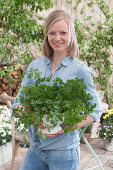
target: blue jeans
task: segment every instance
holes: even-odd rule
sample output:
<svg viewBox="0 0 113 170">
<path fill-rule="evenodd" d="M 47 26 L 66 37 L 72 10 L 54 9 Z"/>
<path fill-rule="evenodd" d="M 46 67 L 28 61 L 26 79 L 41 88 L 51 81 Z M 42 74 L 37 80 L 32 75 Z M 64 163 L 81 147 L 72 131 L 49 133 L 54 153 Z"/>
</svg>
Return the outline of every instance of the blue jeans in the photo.
<svg viewBox="0 0 113 170">
<path fill-rule="evenodd" d="M 75 148 L 63 150 L 48 150 L 44 151 L 36 148 L 36 147 L 31 146 L 28 150 L 28 151 L 24 160 L 21 167 L 21 170 L 78 170 L 79 164 L 80 158 L 79 160 L 80 154 L 80 150 L 79 148 Z"/>
</svg>

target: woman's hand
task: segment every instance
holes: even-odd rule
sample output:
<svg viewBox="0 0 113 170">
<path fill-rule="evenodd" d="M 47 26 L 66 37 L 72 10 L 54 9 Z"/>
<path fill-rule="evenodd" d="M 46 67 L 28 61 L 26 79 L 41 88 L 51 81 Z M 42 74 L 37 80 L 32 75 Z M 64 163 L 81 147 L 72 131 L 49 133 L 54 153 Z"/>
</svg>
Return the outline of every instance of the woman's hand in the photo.
<svg viewBox="0 0 113 170">
<path fill-rule="evenodd" d="M 64 131 L 64 130 L 66 126 L 64 126 L 63 125 L 62 130 L 61 129 L 58 133 L 54 134 L 47 134 L 44 136 L 53 137 L 54 137 L 58 135 L 65 134 Z"/>
<path fill-rule="evenodd" d="M 25 109 L 25 107 L 21 105 L 18 105 L 13 108 L 15 109 L 19 109 L 23 108 L 24 111 Z M 22 116 L 22 114 L 23 113 L 19 112 L 20 116 Z"/>
<path fill-rule="evenodd" d="M 63 129 L 61 130 L 56 134 L 45 134 L 45 136 L 52 137 L 54 137 L 61 134 L 64 134 L 64 130 Z M 40 123 L 38 127 L 38 128 L 42 129 L 46 129 L 46 125 L 45 127 L 44 125 Z M 39 135 L 41 135 L 40 133 Z"/>
<path fill-rule="evenodd" d="M 53 134 L 45 134 L 45 136 L 52 137 L 54 137 L 58 135 L 64 134 L 64 130 L 63 129 L 58 132 L 59 133 Z"/>
<path fill-rule="evenodd" d="M 54 134 L 45 134 L 45 136 L 50 137 L 56 137 L 54 136 L 65 134 L 64 131 L 64 130 L 66 126 L 64 126 L 63 125 L 62 130 L 58 131 L 58 133 Z M 38 128 L 43 129 L 47 128 L 42 124 L 39 124 Z M 71 130 L 71 131 L 75 129 L 75 126 L 73 126 Z M 39 135 L 41 135 L 40 133 Z"/>
<path fill-rule="evenodd" d="M 64 126 L 63 125 L 62 130 L 61 129 L 58 133 L 54 134 L 45 134 L 45 136 L 52 137 L 54 137 L 58 135 L 65 134 L 64 131 L 64 130 L 66 126 Z M 74 125 L 70 131 L 72 131 L 76 128 L 75 127 Z"/>
<path fill-rule="evenodd" d="M 44 129 L 46 128 L 43 124 L 39 123 L 37 128 Z M 35 126 L 35 123 L 32 124 Z"/>
</svg>

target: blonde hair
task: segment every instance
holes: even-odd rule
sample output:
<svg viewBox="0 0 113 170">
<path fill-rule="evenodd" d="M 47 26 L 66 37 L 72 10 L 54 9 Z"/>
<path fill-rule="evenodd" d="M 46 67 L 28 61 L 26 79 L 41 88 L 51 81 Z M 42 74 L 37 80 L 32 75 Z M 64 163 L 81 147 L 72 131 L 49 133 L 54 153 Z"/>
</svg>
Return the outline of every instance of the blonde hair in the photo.
<svg viewBox="0 0 113 170">
<path fill-rule="evenodd" d="M 49 58 L 51 58 L 53 54 L 53 50 L 51 46 L 49 45 L 48 38 L 47 33 L 48 35 L 48 31 L 50 28 L 56 21 L 61 20 L 65 20 L 67 23 L 69 27 L 69 43 L 67 51 L 69 56 L 72 58 L 74 57 L 78 57 L 79 52 L 78 48 L 77 39 L 75 33 L 74 25 L 71 17 L 68 13 L 62 10 L 57 10 L 53 11 L 52 13 L 50 13 L 45 22 L 44 29 L 44 38 L 45 36 L 42 46 L 42 51 L 44 55 L 45 56 Z"/>
</svg>

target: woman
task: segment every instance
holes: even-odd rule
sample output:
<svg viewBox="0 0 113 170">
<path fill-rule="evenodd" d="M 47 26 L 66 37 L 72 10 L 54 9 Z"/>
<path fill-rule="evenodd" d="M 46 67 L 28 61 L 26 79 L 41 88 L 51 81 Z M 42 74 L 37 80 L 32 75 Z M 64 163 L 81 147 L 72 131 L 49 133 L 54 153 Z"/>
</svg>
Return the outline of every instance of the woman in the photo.
<svg viewBox="0 0 113 170">
<path fill-rule="evenodd" d="M 77 125 L 78 128 L 80 128 L 90 124 L 96 121 L 100 118 L 102 112 L 100 106 L 98 97 L 95 88 L 93 84 L 92 74 L 89 69 L 89 68 L 76 58 L 78 55 L 78 47 L 75 34 L 74 27 L 72 20 L 69 14 L 62 10 L 54 10 L 48 17 L 45 22 L 44 32 L 45 36 L 42 48 L 43 53 L 45 57 L 39 58 L 35 60 L 29 65 L 27 70 L 33 68 L 36 69 L 37 67 L 44 77 L 50 77 L 52 82 L 56 77 L 60 77 L 64 81 L 77 77 L 81 79 L 83 78 L 87 88 L 87 92 L 90 93 L 93 98 L 91 102 L 92 104 L 97 103 L 97 105 L 94 110 L 94 112 L 89 115 L 87 119 Z M 30 147 L 25 158 L 21 167 L 21 170 L 78 170 L 80 158 L 79 143 L 79 132 L 77 128 L 74 132 L 64 134 L 64 127 L 62 123 L 62 129 L 56 134 L 47 134 L 44 142 L 40 137 L 40 135 L 36 135 L 37 128 L 35 128 L 32 124 L 29 129 L 29 133 Z M 13 105 L 13 109 L 15 107 L 22 107 L 19 101 L 20 90 Z M 22 86 L 26 85 L 30 81 L 25 74 L 22 82 Z M 46 127 L 41 126 L 44 128 Z"/>
</svg>

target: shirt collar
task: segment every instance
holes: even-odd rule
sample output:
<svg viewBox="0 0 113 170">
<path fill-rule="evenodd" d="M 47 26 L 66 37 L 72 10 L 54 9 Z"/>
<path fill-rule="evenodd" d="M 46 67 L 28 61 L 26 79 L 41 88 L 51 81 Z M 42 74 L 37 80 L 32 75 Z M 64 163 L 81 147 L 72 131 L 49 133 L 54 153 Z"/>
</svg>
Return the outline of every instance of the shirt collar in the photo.
<svg viewBox="0 0 113 170">
<path fill-rule="evenodd" d="M 51 63 L 50 59 L 46 57 L 46 65 L 49 65 Z"/>
<path fill-rule="evenodd" d="M 68 62 L 69 63 L 71 58 L 69 57 L 71 56 L 66 56 L 61 62 L 62 65 L 64 66 L 68 66 Z M 49 58 L 47 58 L 46 61 L 46 65 L 49 65 L 51 62 Z"/>
<path fill-rule="evenodd" d="M 67 56 L 64 58 L 65 59 L 61 61 L 61 64 L 64 66 L 68 66 L 68 62 L 69 63 L 71 58 L 69 57 L 71 56 Z"/>
</svg>

